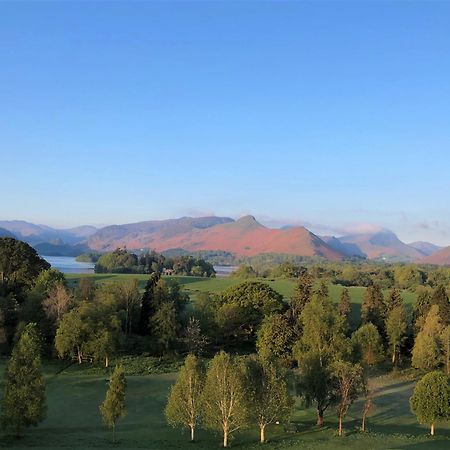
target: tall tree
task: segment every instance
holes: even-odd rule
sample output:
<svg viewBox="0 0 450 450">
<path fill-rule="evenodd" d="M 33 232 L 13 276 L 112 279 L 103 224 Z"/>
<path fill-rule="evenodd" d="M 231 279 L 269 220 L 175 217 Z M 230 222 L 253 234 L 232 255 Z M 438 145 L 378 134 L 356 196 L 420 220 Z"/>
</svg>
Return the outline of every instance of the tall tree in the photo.
<svg viewBox="0 0 450 450">
<path fill-rule="evenodd" d="M 437 305 L 433 305 L 429 311 L 424 324 L 421 330 L 416 337 L 412 351 L 412 363 L 413 367 L 420 368 L 426 370 L 432 370 L 438 367 L 441 361 L 441 352 L 439 338 L 442 328 L 439 315 L 439 308 Z"/>
<path fill-rule="evenodd" d="M 381 337 L 375 325 L 371 323 L 367 323 L 356 330 L 352 335 L 352 344 L 356 358 L 356 359 L 360 360 L 365 364 L 369 366 L 375 365 L 383 360 L 384 356 L 384 351 Z"/>
<path fill-rule="evenodd" d="M 47 317 L 57 323 L 61 320 L 62 316 L 67 312 L 68 312 L 73 303 L 73 297 L 62 282 L 60 281 L 54 284 L 50 289 L 47 298 L 43 302 L 43 308 Z"/>
<path fill-rule="evenodd" d="M 401 303 L 399 306 L 396 306 L 389 310 L 386 320 L 386 324 L 385 326 L 389 345 L 392 357 L 391 358 L 392 364 L 396 364 L 399 356 L 401 347 L 405 341 L 407 336 L 406 334 L 408 326 L 406 316 L 406 312 L 404 307 Z"/>
<path fill-rule="evenodd" d="M 339 423 L 338 433 L 341 437 L 343 433 L 343 421 L 351 405 L 356 399 L 360 393 L 364 391 L 364 379 L 362 367 L 358 364 L 353 364 L 343 361 L 336 361 L 333 365 L 332 370 L 336 385 L 336 407 Z"/>
<path fill-rule="evenodd" d="M 40 346 L 40 339 L 38 335 L 36 324 L 28 324 L 25 328 L 13 350 L 12 354 L 5 373 L 5 381 L 4 394 L 2 408 L 2 420 L 3 426 L 14 430 L 16 436 L 20 436 L 23 430 L 31 425 L 35 426 L 45 419 L 47 409 L 46 404 L 44 379 L 41 371 Z"/>
<path fill-rule="evenodd" d="M 249 281 L 230 288 L 222 292 L 220 299 L 222 306 L 218 311 L 219 316 L 223 307 L 225 311 L 230 311 L 229 306 L 233 308 L 237 320 L 235 334 L 240 334 L 243 340 L 254 341 L 256 337 L 256 332 L 265 316 L 282 312 L 286 309 L 286 305 L 283 300 L 283 297 L 266 283 Z"/>
<path fill-rule="evenodd" d="M 109 382 L 108 390 L 104 401 L 99 408 L 104 422 L 107 426 L 112 428 L 113 436 L 113 443 L 115 443 L 115 430 L 117 421 L 126 415 L 125 399 L 127 383 L 123 366 L 119 365 L 116 366 Z"/>
<path fill-rule="evenodd" d="M 442 349 L 443 361 L 444 365 L 447 375 L 450 375 L 450 325 L 448 325 L 442 329 L 440 339 L 441 337 Z"/>
<path fill-rule="evenodd" d="M 436 423 L 443 421 L 447 421 L 450 417 L 450 388 L 447 376 L 437 370 L 426 374 L 422 379 L 418 381 L 414 389 L 413 395 L 410 399 L 410 404 L 411 410 L 416 416 L 419 422 L 430 426 L 430 434 L 434 436 Z"/>
<path fill-rule="evenodd" d="M 59 325 L 55 338 L 55 347 L 60 357 L 63 358 L 67 356 L 77 358 L 79 364 L 82 363 L 83 350 L 82 349 L 85 339 L 86 331 L 79 308 L 76 308 L 64 315 Z"/>
<path fill-rule="evenodd" d="M 39 256 L 31 246 L 24 242 L 11 238 L 0 238 L 0 295 L 7 295 L 12 292 L 16 292 L 22 289 L 31 287 L 35 282 L 40 272 L 50 268 L 50 264 Z"/>
<path fill-rule="evenodd" d="M 266 440 L 265 434 L 267 426 L 276 422 L 280 422 L 287 419 L 293 404 L 284 375 L 275 362 L 271 362 L 257 358 L 252 358 L 248 360 L 248 366 L 247 379 L 249 395 L 249 410 L 250 420 L 258 425 L 260 432 L 260 442 L 264 444 Z"/>
<path fill-rule="evenodd" d="M 442 325 L 450 325 L 450 303 L 448 295 L 444 286 L 442 285 L 437 286 L 433 293 L 431 297 L 431 305 L 437 305 L 439 308 L 439 314 Z"/>
<path fill-rule="evenodd" d="M 143 294 L 141 305 L 140 318 L 139 327 L 140 333 L 144 335 L 149 333 L 149 321 L 151 317 L 155 314 L 156 310 L 154 303 L 154 292 L 158 282 L 160 279 L 160 274 L 157 272 L 153 272 L 150 276 L 146 284 L 144 295 Z"/>
<path fill-rule="evenodd" d="M 324 412 L 335 400 L 331 366 L 333 361 L 348 355 L 349 351 L 349 343 L 343 332 L 344 328 L 342 318 L 333 306 L 329 298 L 315 296 L 305 307 L 301 316 L 303 333 L 301 338 L 294 346 L 293 353 L 298 363 L 300 374 L 300 387 L 306 404 L 316 403 L 317 409 L 317 425 L 322 426 L 324 422 Z"/>
<path fill-rule="evenodd" d="M 312 278 L 306 269 L 304 269 L 298 278 L 296 287 L 294 291 L 293 295 L 290 300 L 289 315 L 293 322 L 294 326 L 294 330 L 299 336 L 301 328 L 301 321 L 300 317 L 304 307 L 312 298 L 313 282 Z"/>
<path fill-rule="evenodd" d="M 401 292 L 397 289 L 392 289 L 389 294 L 386 300 L 386 314 L 389 314 L 390 311 L 395 308 L 403 305 L 403 301 L 402 299 Z"/>
<path fill-rule="evenodd" d="M 344 317 L 347 324 L 348 326 L 351 307 L 349 290 L 345 287 L 342 291 L 340 298 L 338 309 L 342 317 Z"/>
<path fill-rule="evenodd" d="M 290 365 L 292 361 L 292 348 L 294 341 L 295 333 L 291 323 L 285 315 L 279 314 L 275 314 L 265 318 L 258 331 L 256 345 L 258 354 L 262 360 L 269 361 L 275 358 L 280 361 L 286 366 Z"/>
<path fill-rule="evenodd" d="M 179 326 L 175 306 L 173 302 L 169 302 L 162 304 L 150 320 L 151 327 L 159 345 L 161 348 L 163 353 L 168 353 L 176 340 Z"/>
<path fill-rule="evenodd" d="M 248 404 L 244 371 L 238 361 L 225 352 L 221 351 L 213 359 L 210 363 L 208 369 L 203 393 L 204 411 L 204 422 L 207 428 L 223 431 L 223 447 L 228 447 L 229 439 L 234 432 L 246 426 L 248 422 Z"/>
<path fill-rule="evenodd" d="M 363 302 L 361 308 L 361 318 L 363 324 L 369 323 L 373 323 L 377 328 L 380 333 L 380 335 L 384 336 L 384 324 L 386 309 L 383 294 L 379 285 L 376 284 L 368 287 L 364 295 Z"/>
<path fill-rule="evenodd" d="M 190 317 L 187 325 L 185 328 L 183 339 L 186 345 L 187 349 L 189 353 L 197 356 L 201 355 L 205 347 L 208 343 L 208 337 L 202 333 L 200 322 L 196 317 Z"/>
<path fill-rule="evenodd" d="M 125 311 L 125 334 L 128 335 L 133 329 L 133 320 L 137 307 L 140 305 L 141 301 L 139 290 L 139 284 L 137 279 L 127 279 L 122 281 L 119 285 L 119 290 L 120 302 L 122 306 Z"/>
<path fill-rule="evenodd" d="M 179 425 L 189 428 L 192 442 L 195 438 L 195 431 L 199 423 L 202 409 L 202 396 L 205 380 L 205 375 L 203 366 L 200 359 L 193 355 L 188 355 L 185 360 L 184 364 L 181 368 L 176 382 L 171 388 L 169 393 L 168 400 L 165 410 L 166 419 L 170 425 L 175 426 Z"/>
<path fill-rule="evenodd" d="M 373 407 L 374 392 L 373 388 L 369 385 L 369 381 L 366 377 L 364 393 L 364 402 L 362 412 L 362 418 L 361 431 L 364 432 L 366 431 L 366 423 L 368 414 L 372 411 Z"/>
<path fill-rule="evenodd" d="M 426 317 L 428 313 L 431 306 L 431 296 L 430 289 L 421 286 L 416 290 L 417 298 L 413 310 L 413 315 L 414 333 L 415 335 L 419 332 L 423 325 Z"/>
</svg>

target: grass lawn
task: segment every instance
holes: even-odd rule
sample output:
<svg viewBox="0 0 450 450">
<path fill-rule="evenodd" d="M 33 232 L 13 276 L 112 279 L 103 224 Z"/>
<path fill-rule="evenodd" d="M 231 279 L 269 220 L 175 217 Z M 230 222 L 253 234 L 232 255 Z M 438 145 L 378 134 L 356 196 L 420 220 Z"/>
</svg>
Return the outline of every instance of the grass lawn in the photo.
<svg viewBox="0 0 450 450">
<path fill-rule="evenodd" d="M 102 423 L 97 405 L 103 400 L 107 385 L 105 376 L 84 374 L 70 368 L 56 375 L 57 365 L 45 367 L 47 381 L 48 415 L 46 420 L 37 427 L 27 430 L 25 436 L 18 440 L 3 434 L 0 441 L 0 447 L 12 449 L 28 448 L 41 449 L 64 448 L 90 449 L 109 448 L 132 449 L 136 448 L 157 449 L 180 449 L 184 448 L 209 449 L 220 448 L 221 440 L 220 434 L 199 430 L 197 435 L 198 441 L 194 445 L 188 442 L 188 433 L 167 427 L 163 414 L 168 389 L 175 379 L 177 374 L 170 374 L 128 377 L 127 404 L 128 414 L 119 424 L 117 430 L 118 444 L 111 445 L 111 434 Z M 347 436 L 340 438 L 335 435 L 337 423 L 333 409 L 326 413 L 326 426 L 319 431 L 314 424 L 314 410 L 304 410 L 300 405 L 296 405 L 292 418 L 294 433 L 286 433 L 281 425 L 270 427 L 267 435 L 270 442 L 262 447 L 257 443 L 258 435 L 256 429 L 237 433 L 231 443 L 232 448 L 245 449 L 299 449 L 446 449 L 450 448 L 450 427 L 437 427 L 437 437 L 427 437 L 427 429 L 419 425 L 409 411 L 408 402 L 413 383 L 385 376 L 372 379 L 376 390 L 375 407 L 368 421 L 369 433 L 363 434 L 357 430 L 360 424 L 361 402 L 356 402 L 351 409 L 345 422 Z"/>
</svg>

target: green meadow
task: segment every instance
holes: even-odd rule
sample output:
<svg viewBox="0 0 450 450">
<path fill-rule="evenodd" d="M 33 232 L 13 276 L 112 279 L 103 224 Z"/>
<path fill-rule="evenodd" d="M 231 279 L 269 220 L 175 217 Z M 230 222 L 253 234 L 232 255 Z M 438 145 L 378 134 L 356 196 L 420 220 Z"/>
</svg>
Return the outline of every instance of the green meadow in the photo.
<svg viewBox="0 0 450 450">
<path fill-rule="evenodd" d="M 47 419 L 36 428 L 30 428 L 20 440 L 3 434 L 0 443 L 0 447 L 12 449 L 32 448 L 39 449 L 67 448 L 88 449 L 108 448 L 131 449 L 208 449 L 221 448 L 221 438 L 219 434 L 202 430 L 198 431 L 196 444 L 188 443 L 188 433 L 179 429 L 172 429 L 166 425 L 163 413 L 168 389 L 177 377 L 175 373 L 168 374 L 128 377 L 127 404 L 128 415 L 119 422 L 117 432 L 118 444 L 112 445 L 110 431 L 102 424 L 98 407 L 106 392 L 108 376 L 85 373 L 74 366 L 61 371 L 61 367 L 56 364 L 43 365 L 46 377 L 48 412 Z M 304 409 L 300 404 L 296 404 L 288 427 L 273 425 L 268 432 L 269 443 L 262 445 L 258 443 L 258 434 L 256 430 L 246 430 L 236 433 L 231 443 L 232 448 L 243 449 L 360 449 L 450 449 L 450 427 L 438 427 L 435 438 L 427 436 L 427 428 L 419 425 L 409 410 L 408 401 L 413 385 L 410 380 L 385 375 L 372 378 L 372 382 L 376 389 L 375 407 L 368 419 L 368 432 L 363 434 L 359 431 L 362 402 L 358 400 L 351 408 L 345 422 L 346 436 L 340 437 L 336 436 L 337 420 L 334 410 L 326 411 L 326 426 L 320 430 L 315 427 L 314 409 Z"/>
</svg>

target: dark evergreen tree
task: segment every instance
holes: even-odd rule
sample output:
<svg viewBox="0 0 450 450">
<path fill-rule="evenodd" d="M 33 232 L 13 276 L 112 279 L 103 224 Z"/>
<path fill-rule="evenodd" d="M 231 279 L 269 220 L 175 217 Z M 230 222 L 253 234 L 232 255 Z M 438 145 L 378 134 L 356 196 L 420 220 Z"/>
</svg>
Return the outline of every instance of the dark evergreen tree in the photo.
<svg viewBox="0 0 450 450">
<path fill-rule="evenodd" d="M 154 302 L 155 289 L 160 279 L 160 274 L 154 271 L 150 276 L 148 281 L 147 281 L 144 294 L 142 298 L 140 318 L 139 325 L 139 330 L 142 335 L 145 335 L 149 333 L 149 323 L 151 317 L 155 314 L 156 310 Z"/>
<path fill-rule="evenodd" d="M 36 324 L 28 324 L 24 329 L 13 351 L 5 373 L 4 392 L 2 407 L 2 421 L 3 427 L 13 430 L 16 436 L 20 436 L 23 430 L 31 425 L 35 426 L 45 419 L 47 410 L 46 406 L 45 387 L 43 376 L 41 370 L 41 360 L 40 356 L 41 346 Z"/>
<path fill-rule="evenodd" d="M 431 305 L 439 305 L 439 314 L 442 325 L 450 325 L 450 305 L 449 298 L 446 291 L 445 287 L 442 285 L 438 285 L 434 291 L 431 297 Z"/>
<path fill-rule="evenodd" d="M 401 292 L 397 289 L 392 289 L 388 296 L 386 300 L 386 314 L 387 314 L 394 309 L 394 308 L 403 306 L 403 300 L 401 296 Z"/>
<path fill-rule="evenodd" d="M 382 336 L 385 336 L 385 328 L 384 324 L 386 312 L 386 308 L 382 291 L 379 285 L 373 285 L 368 287 L 365 293 L 361 309 L 361 319 L 363 324 L 370 323 L 375 325 Z"/>
</svg>

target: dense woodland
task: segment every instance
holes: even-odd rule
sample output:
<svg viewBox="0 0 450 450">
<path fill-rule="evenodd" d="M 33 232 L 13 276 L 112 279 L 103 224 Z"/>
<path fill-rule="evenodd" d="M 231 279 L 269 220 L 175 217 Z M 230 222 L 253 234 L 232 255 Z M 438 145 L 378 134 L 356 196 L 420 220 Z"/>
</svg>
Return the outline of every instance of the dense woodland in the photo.
<svg viewBox="0 0 450 450">
<path fill-rule="evenodd" d="M 114 440 L 116 424 L 125 412 L 127 375 L 119 359 L 127 355 L 148 355 L 175 360 L 185 359 L 176 382 L 170 391 L 165 412 L 169 424 L 189 428 L 192 441 L 199 426 L 220 431 L 226 448 L 231 435 L 242 428 L 258 428 L 261 442 L 265 442 L 267 426 L 273 423 L 287 423 L 296 398 L 306 407 L 315 406 L 317 427 L 322 427 L 331 413 L 339 418 L 338 436 L 345 435 L 345 418 L 349 408 L 358 397 L 366 399 L 361 418 L 363 432 L 374 401 L 370 375 L 374 370 L 412 370 L 418 381 L 409 405 L 419 422 L 428 425 L 433 435 L 437 424 L 450 420 L 450 334 L 449 269 L 406 265 L 387 266 L 362 263 L 300 265 L 287 261 L 262 274 L 250 265 L 241 266 L 235 275 L 244 281 L 219 293 L 198 293 L 193 302 L 175 280 L 162 275 L 167 263 L 157 254 L 146 254 L 132 260 L 149 272 L 144 292 L 140 291 L 138 281 L 131 279 L 99 284 L 90 277 L 81 278 L 77 285 L 70 285 L 62 273 L 50 268 L 29 245 L 11 238 L 0 238 L 0 319 L 2 352 L 10 358 L 5 375 L 2 408 L 2 424 L 19 436 L 29 425 L 36 425 L 46 416 L 45 385 L 40 369 L 41 359 L 62 359 L 74 364 L 109 366 L 113 359 L 117 364 L 109 383 L 109 390 L 99 410 L 106 424 L 112 428 Z M 329 284 L 366 286 L 358 324 L 352 323 L 349 290 L 344 288 L 338 304 L 333 303 L 329 294 Z M 258 276 L 295 278 L 296 288 L 291 298 L 285 298 Z M 196 263 L 181 274 L 192 275 L 200 260 L 185 256 L 173 259 L 172 268 Z M 401 299 L 404 288 L 416 292 L 418 297 L 411 311 Z M 113 257 L 127 259 L 131 254 L 121 251 Z"/>
<path fill-rule="evenodd" d="M 169 257 L 154 251 L 150 252 L 144 252 L 138 255 L 119 248 L 112 252 L 103 254 L 96 257 L 96 263 L 94 269 L 96 273 L 133 273 L 146 274 L 167 272 L 174 275 L 209 277 L 215 276 L 215 271 L 212 264 L 207 262 L 203 258 L 198 258 L 188 255 Z"/>
</svg>

